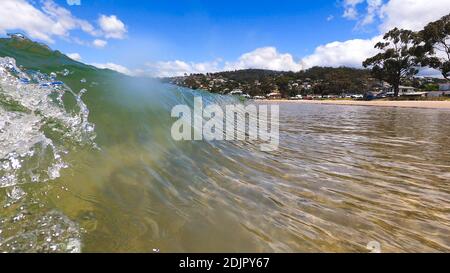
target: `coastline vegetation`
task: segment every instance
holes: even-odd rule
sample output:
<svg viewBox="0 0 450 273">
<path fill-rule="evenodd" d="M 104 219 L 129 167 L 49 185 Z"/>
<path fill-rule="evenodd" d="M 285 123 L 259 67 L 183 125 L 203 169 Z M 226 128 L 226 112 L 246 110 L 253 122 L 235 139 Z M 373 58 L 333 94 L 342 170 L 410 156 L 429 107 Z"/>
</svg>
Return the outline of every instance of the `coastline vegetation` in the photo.
<svg viewBox="0 0 450 273">
<path fill-rule="evenodd" d="M 375 47 L 380 53 L 364 61 L 362 66 L 371 68 L 372 75 L 377 79 L 385 81 L 391 85 L 394 91 L 394 97 L 398 97 L 401 83 L 405 80 L 409 79 L 418 74 L 420 68 L 430 67 L 439 70 L 444 78 L 448 80 L 450 76 L 450 14 L 443 17 L 439 20 L 428 24 L 423 30 L 416 32 L 409 30 L 395 28 L 384 35 L 383 41 L 376 44 Z"/>
</svg>

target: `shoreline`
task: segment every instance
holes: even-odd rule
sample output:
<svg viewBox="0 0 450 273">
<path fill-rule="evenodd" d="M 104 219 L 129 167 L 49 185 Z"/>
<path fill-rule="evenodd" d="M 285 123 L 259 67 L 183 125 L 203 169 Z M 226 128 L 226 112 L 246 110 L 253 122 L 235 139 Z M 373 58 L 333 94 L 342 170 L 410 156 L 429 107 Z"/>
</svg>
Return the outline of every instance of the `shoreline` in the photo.
<svg viewBox="0 0 450 273">
<path fill-rule="evenodd" d="M 353 106 L 360 106 L 383 107 L 390 107 L 413 108 L 438 109 L 450 109 L 450 101 L 369 101 L 347 100 L 255 100 L 256 102 L 269 103 L 281 103 L 304 104 L 315 104 L 330 105 Z"/>
</svg>

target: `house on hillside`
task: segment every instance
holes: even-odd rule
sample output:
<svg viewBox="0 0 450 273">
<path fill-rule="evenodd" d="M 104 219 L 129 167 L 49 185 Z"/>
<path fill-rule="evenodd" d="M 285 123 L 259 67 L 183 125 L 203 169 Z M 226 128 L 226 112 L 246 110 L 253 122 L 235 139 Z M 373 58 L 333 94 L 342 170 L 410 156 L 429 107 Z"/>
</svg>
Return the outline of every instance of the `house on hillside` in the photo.
<svg viewBox="0 0 450 273">
<path fill-rule="evenodd" d="M 277 92 L 273 92 L 269 94 L 266 97 L 269 99 L 274 100 L 281 99 L 282 97 L 281 93 Z"/>
<path fill-rule="evenodd" d="M 428 96 L 428 92 L 415 92 L 417 91 L 414 92 L 404 93 L 400 96 L 411 97 L 426 97 Z"/>
<path fill-rule="evenodd" d="M 228 94 L 232 95 L 236 95 L 239 96 L 243 95 L 243 91 L 238 89 L 232 91 Z"/>
<path fill-rule="evenodd" d="M 414 95 L 412 94 L 416 93 L 416 88 L 408 86 L 399 86 L 399 96 L 403 96 Z M 387 97 L 388 96 L 392 96 L 394 95 L 394 91 L 392 87 L 389 87 L 388 92 L 386 92 Z"/>
<path fill-rule="evenodd" d="M 415 93 L 416 92 L 416 88 L 409 86 L 399 86 L 399 93 L 400 97 L 402 95 L 406 95 L 411 93 Z"/>
<path fill-rule="evenodd" d="M 399 96 L 412 97 L 425 97 L 427 96 L 428 92 L 418 92 L 416 88 L 408 86 L 400 86 L 399 89 Z"/>
</svg>

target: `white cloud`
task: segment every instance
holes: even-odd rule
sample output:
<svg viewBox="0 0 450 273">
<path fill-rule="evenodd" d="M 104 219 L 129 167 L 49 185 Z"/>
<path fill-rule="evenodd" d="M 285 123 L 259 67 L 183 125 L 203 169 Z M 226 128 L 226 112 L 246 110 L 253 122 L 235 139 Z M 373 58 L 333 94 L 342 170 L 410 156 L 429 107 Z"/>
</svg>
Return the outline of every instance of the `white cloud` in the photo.
<svg viewBox="0 0 450 273">
<path fill-rule="evenodd" d="M 81 61 L 81 59 L 82 59 L 80 54 L 78 53 L 71 53 L 66 55 L 68 56 L 68 57 L 76 61 Z"/>
<path fill-rule="evenodd" d="M 73 5 L 79 5 L 77 6 L 81 5 L 81 0 L 68 0 L 66 1 L 68 5 L 72 6 Z"/>
<path fill-rule="evenodd" d="M 103 69 L 108 69 L 113 70 L 126 75 L 130 75 L 131 76 L 135 74 L 135 73 L 126 67 L 118 64 L 112 63 L 106 63 L 102 64 L 98 63 L 94 63 L 90 65 L 92 65 L 98 68 Z"/>
<path fill-rule="evenodd" d="M 356 19 L 358 16 L 357 5 L 358 5 L 364 2 L 364 0 L 344 0 L 344 12 L 343 17 L 349 19 Z"/>
<path fill-rule="evenodd" d="M 107 39 L 123 39 L 127 31 L 125 24 L 114 15 L 109 16 L 101 15 L 98 20 L 98 29 L 88 21 L 75 17 L 69 10 L 58 5 L 52 0 L 43 0 L 39 1 L 25 0 L 0 0 L 0 34 L 4 34 L 12 30 L 18 30 L 23 32 L 32 39 L 38 39 L 49 43 L 53 43 L 55 37 L 61 37 L 69 41 L 75 42 L 79 44 L 89 45 L 89 43 L 82 41 L 76 37 L 69 36 L 73 30 L 80 30 L 94 37 L 98 37 L 102 36 Z M 74 0 L 70 1 L 66 1 L 70 5 L 81 4 L 81 1 Z M 101 43 L 94 46 L 105 45 Z"/>
<path fill-rule="evenodd" d="M 68 36 L 70 30 L 76 29 L 80 29 L 87 33 L 91 35 L 97 35 L 97 34 L 93 26 L 88 22 L 84 20 L 79 19 L 73 16 L 70 11 L 62 7 L 57 5 L 53 0 L 45 0 L 42 8 L 45 13 L 54 21 L 54 25 L 52 27 L 53 31 L 56 35 L 63 36 Z"/>
<path fill-rule="evenodd" d="M 4 33 L 10 30 L 18 29 L 26 33 L 28 36 L 48 42 L 53 42 L 52 36 L 67 36 L 70 31 L 74 29 L 81 29 L 84 31 L 91 32 L 93 28 L 90 24 L 85 21 L 73 17 L 69 11 L 59 7 L 52 0 L 46 0 L 42 10 L 37 9 L 26 0 L 0 0 L 0 33 Z"/>
<path fill-rule="evenodd" d="M 225 70 L 235 70 L 253 68 L 274 70 L 285 71 L 299 71 L 303 68 L 301 62 L 296 62 L 291 54 L 287 53 L 279 53 L 275 47 L 262 47 L 264 48 L 259 48 L 251 52 L 243 54 L 236 62 L 230 62 L 225 64 Z"/>
<path fill-rule="evenodd" d="M 145 70 L 135 71 L 134 75 L 160 77 L 177 76 L 181 76 L 185 74 L 214 72 L 244 69 L 263 69 L 283 71 L 300 71 L 303 67 L 300 62 L 296 62 L 291 54 L 284 53 L 284 54 L 278 52 L 276 48 L 272 47 L 265 47 L 263 48 L 259 48 L 251 52 L 246 53 L 242 55 L 234 62 L 224 62 L 220 59 L 208 62 L 188 62 L 179 60 L 147 63 Z"/>
<path fill-rule="evenodd" d="M 143 72 L 141 70 L 141 73 L 152 76 L 157 77 L 179 76 L 183 76 L 185 74 L 198 73 L 217 72 L 222 70 L 220 67 L 220 60 L 209 62 L 201 62 L 197 63 L 193 62 L 186 62 L 178 60 L 173 61 L 163 61 L 151 63 L 147 63 L 146 66 L 147 69 Z"/>
<path fill-rule="evenodd" d="M 51 27 L 53 23 L 47 16 L 24 1 L 5 0 L 0 2 L 0 31 L 4 32 L 9 29 L 23 29 L 26 33 L 32 37 L 38 38 L 49 41 L 51 33 Z"/>
<path fill-rule="evenodd" d="M 350 7 L 346 9 L 343 15 L 344 18 L 351 19 L 356 19 L 358 15 L 358 13 L 355 7 Z"/>
<path fill-rule="evenodd" d="M 358 20 L 357 26 L 364 26 L 374 23 L 376 18 L 380 19 L 381 23 L 379 27 L 380 31 L 384 33 L 395 27 L 413 30 L 419 30 L 426 24 L 443 16 L 450 13 L 450 0 L 387 0 L 344 0 L 344 17 L 351 20 Z M 360 15 L 357 8 L 363 4 L 365 4 L 366 8 L 365 14 Z"/>
<path fill-rule="evenodd" d="M 334 18 L 334 16 L 333 15 L 329 15 L 326 19 L 327 22 L 328 20 L 328 22 L 333 20 Z"/>
<path fill-rule="evenodd" d="M 357 39 L 340 42 L 337 41 L 317 47 L 314 53 L 302 59 L 302 61 L 306 68 L 310 68 L 314 66 L 329 66 L 336 67 L 340 66 L 361 67 L 364 60 L 369 57 L 377 53 L 376 49 L 374 49 L 374 45 L 381 39 L 381 35 L 369 40 L 361 39 Z"/>
<path fill-rule="evenodd" d="M 127 31 L 125 24 L 114 15 L 109 16 L 103 15 L 102 14 L 98 20 L 99 25 L 102 30 L 105 37 L 107 38 L 122 39 L 124 38 Z"/>
<path fill-rule="evenodd" d="M 380 8 L 380 15 L 383 22 L 380 27 L 380 31 L 385 32 L 395 27 L 408 29 L 416 31 L 419 30 L 429 22 L 434 21 L 450 13 L 450 0 L 391 0 Z"/>
<path fill-rule="evenodd" d="M 104 40 L 99 39 L 95 39 L 92 43 L 93 46 L 97 48 L 104 48 L 107 44 L 108 42 Z"/>
<path fill-rule="evenodd" d="M 367 0 L 367 12 L 365 16 L 359 25 L 362 26 L 368 25 L 373 23 L 375 18 L 378 14 L 380 11 L 380 9 L 383 4 L 383 0 Z"/>
</svg>

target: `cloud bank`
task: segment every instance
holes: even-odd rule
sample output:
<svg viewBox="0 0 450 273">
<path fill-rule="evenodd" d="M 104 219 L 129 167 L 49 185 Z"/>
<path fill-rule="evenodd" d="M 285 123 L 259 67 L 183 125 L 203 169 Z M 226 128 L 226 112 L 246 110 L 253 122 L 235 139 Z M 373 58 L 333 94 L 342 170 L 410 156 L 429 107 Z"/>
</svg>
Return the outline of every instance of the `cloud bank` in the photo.
<svg viewBox="0 0 450 273">
<path fill-rule="evenodd" d="M 281 53 L 274 47 L 265 47 L 263 48 L 259 48 L 251 52 L 243 54 L 236 62 L 227 63 L 224 68 L 226 70 L 238 70 L 242 69 L 255 68 L 273 70 L 298 71 L 302 70 L 303 66 L 300 62 L 296 62 L 291 54 L 287 53 Z"/>
<path fill-rule="evenodd" d="M 225 62 L 219 59 L 209 62 L 187 62 L 179 60 L 147 63 L 145 69 L 141 70 L 140 74 L 148 75 L 156 77 L 179 76 L 192 73 L 203 73 L 223 71 L 237 70 L 255 68 L 282 71 L 299 71 L 303 69 L 303 64 L 299 61 L 295 61 L 293 55 L 286 53 L 281 53 L 274 47 L 265 47 L 261 48 L 258 48 L 253 51 L 243 54 L 235 61 Z"/>
<path fill-rule="evenodd" d="M 81 61 L 82 59 L 80 54 L 78 53 L 71 53 L 67 54 L 68 57 L 76 61 Z"/>
<path fill-rule="evenodd" d="M 93 37 L 103 37 L 106 39 L 123 39 L 127 31 L 125 24 L 115 15 L 101 15 L 98 20 L 96 25 L 75 16 L 67 9 L 60 6 L 52 0 L 44 0 L 40 1 L 41 5 L 39 7 L 33 2 L 26 0 L 0 0 L 0 34 L 5 34 L 9 31 L 19 30 L 24 32 L 28 36 L 33 39 L 37 39 L 49 43 L 54 43 L 56 37 L 63 38 L 70 41 L 71 40 L 80 44 L 84 44 L 76 37 L 71 36 L 72 31 L 79 30 Z M 81 1 L 72 1 L 66 2 L 70 5 L 76 5 L 81 4 Z"/>
</svg>

